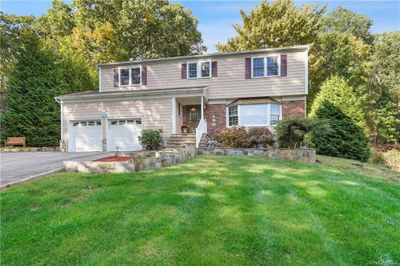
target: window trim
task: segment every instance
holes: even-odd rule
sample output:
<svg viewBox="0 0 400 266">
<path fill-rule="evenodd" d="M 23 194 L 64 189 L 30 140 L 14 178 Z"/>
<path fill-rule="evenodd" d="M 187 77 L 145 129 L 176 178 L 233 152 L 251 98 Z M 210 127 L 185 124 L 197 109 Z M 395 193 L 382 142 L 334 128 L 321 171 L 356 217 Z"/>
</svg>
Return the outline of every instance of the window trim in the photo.
<svg viewBox="0 0 400 266">
<path fill-rule="evenodd" d="M 272 129 L 276 127 L 276 125 L 271 125 L 271 116 L 270 118 L 271 112 L 271 104 L 275 104 L 280 106 L 279 111 L 279 121 L 283 120 L 282 119 L 282 103 L 269 103 L 261 105 L 268 105 L 267 110 L 267 124 L 265 125 L 260 124 L 258 125 L 243 125 L 241 119 L 241 113 L 240 108 L 241 110 L 241 105 L 237 105 L 238 113 L 238 125 L 229 125 L 229 106 L 226 107 L 226 126 L 227 128 L 240 127 L 267 127 Z M 258 104 L 247 104 L 250 105 L 260 105 Z"/>
<path fill-rule="evenodd" d="M 212 78 L 212 60 L 210 59 L 206 60 L 200 60 L 192 61 L 194 60 L 188 61 L 186 63 L 186 73 L 187 79 L 197 79 Z M 208 62 L 210 66 L 209 76 L 204 76 L 204 78 L 201 74 L 201 64 Z M 193 64 L 196 63 L 197 72 L 196 77 L 190 77 L 189 72 L 189 64 Z"/>
<path fill-rule="evenodd" d="M 281 54 L 267 54 L 269 55 L 261 56 L 257 56 L 251 57 L 251 78 L 253 79 L 262 78 L 266 78 L 279 77 L 281 74 Z M 276 75 L 267 75 L 267 66 L 268 68 L 267 62 L 267 58 L 269 57 L 277 57 L 278 69 L 278 74 Z M 258 59 L 256 58 L 263 58 L 264 68 L 264 75 L 262 76 L 254 76 L 253 72 L 253 68 L 254 62 L 253 64 L 254 59 Z"/>
<path fill-rule="evenodd" d="M 130 65 L 128 66 L 119 66 L 118 69 L 118 78 L 119 86 L 122 87 L 132 87 L 141 86 L 143 81 L 143 78 L 142 65 Z M 121 70 L 123 69 L 129 69 L 129 84 L 123 85 L 121 85 Z M 132 81 L 132 69 L 134 68 L 139 68 L 140 70 L 140 83 L 136 84 L 133 84 Z"/>
</svg>

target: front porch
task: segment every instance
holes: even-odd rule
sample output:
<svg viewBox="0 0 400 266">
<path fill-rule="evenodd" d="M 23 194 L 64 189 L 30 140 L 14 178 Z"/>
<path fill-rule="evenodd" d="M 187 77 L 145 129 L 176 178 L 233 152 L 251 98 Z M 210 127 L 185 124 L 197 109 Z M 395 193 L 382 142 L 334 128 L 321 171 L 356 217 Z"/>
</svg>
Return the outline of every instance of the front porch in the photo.
<svg viewBox="0 0 400 266">
<path fill-rule="evenodd" d="M 173 121 L 172 136 L 169 138 L 168 145 L 173 145 L 177 146 L 181 145 L 192 145 L 198 147 L 200 143 L 202 136 L 207 133 L 207 125 L 206 121 L 204 117 L 204 111 L 208 102 L 206 97 L 203 95 L 198 96 L 183 96 L 173 98 Z"/>
</svg>

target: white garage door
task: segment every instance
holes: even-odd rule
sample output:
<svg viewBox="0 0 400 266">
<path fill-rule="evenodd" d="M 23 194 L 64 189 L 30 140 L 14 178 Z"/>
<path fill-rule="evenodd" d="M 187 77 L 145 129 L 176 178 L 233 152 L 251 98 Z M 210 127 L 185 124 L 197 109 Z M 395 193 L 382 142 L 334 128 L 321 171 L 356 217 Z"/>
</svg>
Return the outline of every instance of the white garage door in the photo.
<svg viewBox="0 0 400 266">
<path fill-rule="evenodd" d="M 109 120 L 108 124 L 107 139 L 107 145 L 108 151 L 130 151 L 141 150 L 142 148 L 139 142 L 138 136 L 140 136 L 142 129 L 142 118 L 135 118 L 133 119 L 119 119 Z"/>
<path fill-rule="evenodd" d="M 69 133 L 70 134 L 69 139 L 69 151 L 83 152 L 84 151 L 102 151 L 101 134 L 101 124 L 100 120 L 89 120 L 85 121 L 80 121 L 72 122 L 72 126 Z"/>
</svg>

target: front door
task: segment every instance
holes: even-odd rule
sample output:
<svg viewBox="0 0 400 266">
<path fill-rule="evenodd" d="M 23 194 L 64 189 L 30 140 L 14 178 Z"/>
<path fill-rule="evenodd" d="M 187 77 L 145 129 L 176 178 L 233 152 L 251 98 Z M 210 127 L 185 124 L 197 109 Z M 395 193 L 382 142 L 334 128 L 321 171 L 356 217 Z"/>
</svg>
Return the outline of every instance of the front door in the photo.
<svg viewBox="0 0 400 266">
<path fill-rule="evenodd" d="M 183 109 L 183 125 L 187 127 L 188 129 L 188 133 L 194 133 L 198 125 L 201 118 L 201 105 L 185 105 Z"/>
</svg>

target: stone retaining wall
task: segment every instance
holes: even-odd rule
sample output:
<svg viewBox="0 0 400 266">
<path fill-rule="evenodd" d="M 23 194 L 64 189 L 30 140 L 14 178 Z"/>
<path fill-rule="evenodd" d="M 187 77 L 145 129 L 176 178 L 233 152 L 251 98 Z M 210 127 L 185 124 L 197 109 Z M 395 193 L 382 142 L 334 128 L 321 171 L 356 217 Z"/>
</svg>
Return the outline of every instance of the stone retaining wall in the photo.
<svg viewBox="0 0 400 266">
<path fill-rule="evenodd" d="M 176 149 L 169 149 L 158 151 L 143 151 L 131 153 L 124 153 L 123 156 L 129 155 L 133 157 L 127 162 L 111 162 L 77 161 L 64 161 L 64 166 L 66 171 L 72 172 L 95 173 L 125 173 L 138 171 L 159 169 L 167 166 L 176 164 L 194 158 L 197 154 L 197 150 L 193 147 L 186 147 L 188 148 Z"/>
<path fill-rule="evenodd" d="M 273 159 L 286 160 L 300 161 L 304 162 L 315 163 L 316 161 L 316 153 L 315 149 L 271 149 L 249 148 L 220 148 L 217 147 L 213 148 L 201 148 L 198 150 L 198 154 L 226 155 L 247 156 L 261 156 Z"/>
<path fill-rule="evenodd" d="M 60 148 L 58 147 L 2 147 L 4 148 L 0 148 L 0 151 L 5 152 L 56 152 L 60 151 Z"/>
</svg>

